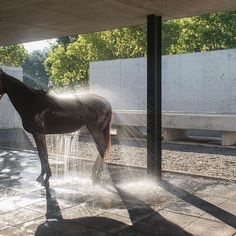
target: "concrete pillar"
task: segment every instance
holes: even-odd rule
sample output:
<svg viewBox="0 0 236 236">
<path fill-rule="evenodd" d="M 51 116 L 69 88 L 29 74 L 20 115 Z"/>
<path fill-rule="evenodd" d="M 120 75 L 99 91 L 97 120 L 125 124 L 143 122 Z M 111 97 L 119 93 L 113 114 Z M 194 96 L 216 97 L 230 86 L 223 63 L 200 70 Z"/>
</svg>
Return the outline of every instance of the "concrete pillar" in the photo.
<svg viewBox="0 0 236 236">
<path fill-rule="evenodd" d="M 164 140 L 167 141 L 174 141 L 183 140 L 186 136 L 186 130 L 180 129 L 164 128 L 163 130 Z"/>
<path fill-rule="evenodd" d="M 161 73 L 162 65 L 161 38 L 162 28 L 162 16 L 149 15 L 147 18 L 147 171 L 151 176 L 156 177 L 159 181 L 161 178 L 162 170 L 161 157 L 162 159 L 161 140 L 162 121 L 161 110 L 161 100 L 162 96 L 161 92 L 162 78 L 162 71 Z"/>
</svg>

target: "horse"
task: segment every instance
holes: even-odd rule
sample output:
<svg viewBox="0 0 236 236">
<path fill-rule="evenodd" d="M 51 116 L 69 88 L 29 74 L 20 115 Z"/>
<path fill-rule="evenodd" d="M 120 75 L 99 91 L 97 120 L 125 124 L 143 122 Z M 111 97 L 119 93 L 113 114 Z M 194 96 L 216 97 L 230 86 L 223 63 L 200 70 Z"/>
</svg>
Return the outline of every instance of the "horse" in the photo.
<svg viewBox="0 0 236 236">
<path fill-rule="evenodd" d="M 92 168 L 92 178 L 94 181 L 98 181 L 103 168 L 104 159 L 108 157 L 110 152 L 111 140 L 110 133 L 112 114 L 112 109 L 110 103 L 103 97 L 93 94 L 77 94 L 66 97 L 54 95 L 44 91 L 30 88 L 22 82 L 6 73 L 0 68 L 0 100 L 4 94 L 7 94 L 12 104 L 21 117 L 23 128 L 28 132 L 32 134 L 36 144 L 41 165 L 41 172 L 36 181 L 40 183 L 44 186 L 49 186 L 49 179 L 52 175 L 48 160 L 48 155 L 45 135 L 50 134 L 58 134 L 75 132 L 83 126 L 87 127 L 88 130 L 94 140 L 99 154 Z"/>
</svg>

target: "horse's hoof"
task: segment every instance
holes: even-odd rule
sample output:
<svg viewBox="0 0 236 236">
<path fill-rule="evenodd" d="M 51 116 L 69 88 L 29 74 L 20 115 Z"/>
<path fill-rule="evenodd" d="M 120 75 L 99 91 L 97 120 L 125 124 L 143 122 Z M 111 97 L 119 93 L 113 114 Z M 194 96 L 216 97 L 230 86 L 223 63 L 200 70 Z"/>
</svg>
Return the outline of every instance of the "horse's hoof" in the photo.
<svg viewBox="0 0 236 236">
<path fill-rule="evenodd" d="M 43 176 L 41 175 L 37 177 L 36 181 L 42 185 L 44 181 L 43 180 Z"/>
<path fill-rule="evenodd" d="M 48 188 L 49 188 L 49 180 L 44 180 L 41 184 L 43 187 Z"/>
</svg>

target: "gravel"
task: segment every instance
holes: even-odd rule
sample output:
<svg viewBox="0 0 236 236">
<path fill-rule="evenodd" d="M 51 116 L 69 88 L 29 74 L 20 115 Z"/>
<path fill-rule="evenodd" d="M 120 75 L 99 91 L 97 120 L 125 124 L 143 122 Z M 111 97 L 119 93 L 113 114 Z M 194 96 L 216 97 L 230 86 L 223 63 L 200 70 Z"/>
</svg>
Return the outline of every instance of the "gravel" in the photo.
<svg viewBox="0 0 236 236">
<path fill-rule="evenodd" d="M 231 180 L 236 180 L 236 159 L 235 152 L 236 154 L 236 149 L 230 149 L 219 147 L 205 147 L 197 145 L 188 145 L 184 144 L 180 145 L 176 144 L 163 144 L 163 169 L 171 171 L 179 171 L 194 174 L 213 177 L 230 179 Z"/>
<path fill-rule="evenodd" d="M 187 173 L 197 175 L 199 175 L 236 180 L 236 148 L 225 148 L 218 146 L 211 145 L 207 146 L 203 146 L 198 144 L 187 144 L 163 143 L 162 160 L 162 166 L 163 170 L 170 171 Z M 124 142 L 123 144 L 117 143 L 112 145 L 111 155 L 107 162 L 118 164 L 142 167 L 146 167 L 146 160 L 147 152 L 145 142 L 141 141 L 137 146 L 137 142 Z M 49 153 L 59 153 L 65 155 L 70 155 L 91 160 L 95 160 L 98 154 L 96 147 L 92 142 L 76 142 L 71 139 L 72 145 L 70 145 L 70 141 L 66 141 L 61 138 L 48 144 Z M 60 148 L 55 149 L 56 146 Z"/>
</svg>

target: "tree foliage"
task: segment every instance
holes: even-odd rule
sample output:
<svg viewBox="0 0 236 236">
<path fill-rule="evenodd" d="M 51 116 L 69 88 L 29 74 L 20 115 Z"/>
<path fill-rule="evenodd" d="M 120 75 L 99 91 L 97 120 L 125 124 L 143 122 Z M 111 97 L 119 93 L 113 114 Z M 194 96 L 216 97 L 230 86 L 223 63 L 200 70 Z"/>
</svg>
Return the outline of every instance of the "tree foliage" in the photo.
<svg viewBox="0 0 236 236">
<path fill-rule="evenodd" d="M 22 65 L 23 61 L 26 59 L 27 53 L 25 49 L 22 45 L 9 45 L 11 46 L 1 47 L 0 48 L 0 64 L 4 64 L 4 65 L 17 67 Z"/>
<path fill-rule="evenodd" d="M 58 44 L 62 45 L 66 47 L 68 44 L 75 42 L 78 38 L 80 36 L 76 35 L 70 35 L 68 36 L 64 36 L 60 37 L 56 40 L 57 44 Z"/>
<path fill-rule="evenodd" d="M 45 70 L 44 62 L 46 58 L 48 53 L 47 51 L 43 51 L 37 50 L 38 51 L 34 51 L 28 55 L 22 66 L 23 68 L 23 75 L 24 73 L 23 79 L 25 83 L 29 86 L 33 88 L 47 90 L 48 88 L 48 76 Z"/>
<path fill-rule="evenodd" d="M 224 49 L 235 48 L 236 46 L 236 11 L 230 11 L 232 12 L 216 13 L 206 15 L 169 21 L 164 23 L 163 32 L 164 36 L 167 36 L 167 41 L 164 37 L 163 53 L 166 54 L 189 53 Z"/>
<path fill-rule="evenodd" d="M 69 36 L 61 38 L 57 41 L 58 45 L 53 48 L 45 62 L 46 69 L 54 85 L 59 86 L 69 86 L 83 83 L 88 80 L 88 69 L 90 61 L 115 59 L 120 58 L 129 58 L 146 56 L 146 26 L 129 27 L 77 36 Z M 221 49 L 236 48 L 236 11 L 230 11 L 232 12 L 217 13 L 194 17 L 167 21 L 163 22 L 163 34 L 162 32 L 163 41 L 162 50 L 163 54 L 168 54 L 189 53 Z"/>
<path fill-rule="evenodd" d="M 115 59 L 119 58 L 136 57 L 145 56 L 146 52 L 146 28 L 142 26 L 136 26 L 134 27 L 124 28 L 107 31 L 86 34 L 84 35 L 80 35 L 75 41 L 67 43 L 60 43 L 50 52 L 48 57 L 45 62 L 47 72 L 49 73 L 51 81 L 57 86 L 67 86 L 79 84 L 86 82 L 88 78 L 88 69 L 90 61 Z"/>
</svg>

